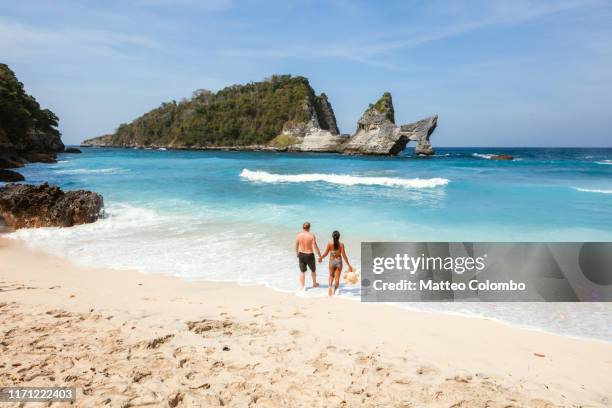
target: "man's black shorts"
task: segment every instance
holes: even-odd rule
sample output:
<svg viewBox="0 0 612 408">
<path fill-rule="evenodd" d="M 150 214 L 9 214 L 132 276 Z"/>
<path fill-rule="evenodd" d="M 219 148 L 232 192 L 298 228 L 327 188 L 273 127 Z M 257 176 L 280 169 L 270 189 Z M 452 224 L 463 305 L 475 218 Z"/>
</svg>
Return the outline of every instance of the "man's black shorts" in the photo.
<svg viewBox="0 0 612 408">
<path fill-rule="evenodd" d="M 312 272 L 316 272 L 316 266 L 315 257 L 314 253 L 305 253 L 299 252 L 298 255 L 299 265 L 301 272 L 306 272 L 308 266 Z"/>
</svg>

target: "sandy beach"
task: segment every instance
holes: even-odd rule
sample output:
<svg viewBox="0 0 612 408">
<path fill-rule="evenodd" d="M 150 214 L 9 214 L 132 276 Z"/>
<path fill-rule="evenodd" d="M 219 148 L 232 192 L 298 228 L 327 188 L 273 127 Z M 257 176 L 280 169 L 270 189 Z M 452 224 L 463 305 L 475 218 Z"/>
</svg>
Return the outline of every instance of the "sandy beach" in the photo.
<svg viewBox="0 0 612 408">
<path fill-rule="evenodd" d="M 385 305 L 363 305 L 342 299 L 304 298 L 263 288 L 204 282 L 189 282 L 167 276 L 77 266 L 68 261 L 33 250 L 16 240 L 0 239 L 0 326 L 1 338 L 0 384 L 4 386 L 77 386 L 77 406 L 345 406 L 460 407 L 531 407 L 576 406 L 603 407 L 612 405 L 612 344 L 571 338 L 516 328 L 485 319 L 412 312 Z"/>
</svg>

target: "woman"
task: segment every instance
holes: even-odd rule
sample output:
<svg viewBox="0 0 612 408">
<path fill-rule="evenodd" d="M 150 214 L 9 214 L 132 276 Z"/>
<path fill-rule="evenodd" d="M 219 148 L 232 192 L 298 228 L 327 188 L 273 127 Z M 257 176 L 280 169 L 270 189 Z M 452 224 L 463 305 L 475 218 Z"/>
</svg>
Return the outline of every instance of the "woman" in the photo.
<svg viewBox="0 0 612 408">
<path fill-rule="evenodd" d="M 329 284 L 328 295 L 331 296 L 338 290 L 340 277 L 343 265 L 342 262 L 342 258 L 346 262 L 350 271 L 354 270 L 353 269 L 347 257 L 344 244 L 339 241 L 340 234 L 337 230 L 332 233 L 333 242 L 328 243 L 324 253 L 318 258 L 320 263 L 330 253 L 329 268 Z M 332 283 L 334 288 L 332 293 Z"/>
</svg>

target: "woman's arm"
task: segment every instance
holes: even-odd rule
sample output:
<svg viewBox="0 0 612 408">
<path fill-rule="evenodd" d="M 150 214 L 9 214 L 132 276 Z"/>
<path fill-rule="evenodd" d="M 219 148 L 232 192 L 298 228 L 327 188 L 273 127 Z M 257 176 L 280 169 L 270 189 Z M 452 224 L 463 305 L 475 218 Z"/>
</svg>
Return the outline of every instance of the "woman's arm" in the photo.
<svg viewBox="0 0 612 408">
<path fill-rule="evenodd" d="M 346 253 L 344 244 L 342 244 L 341 247 L 341 252 L 342 256 L 349 268 L 349 272 L 350 271 L 354 270 L 349 261 Z"/>
<path fill-rule="evenodd" d="M 326 248 L 324 253 L 320 255 L 319 260 L 320 263 L 328 254 L 330 250 L 330 245 L 329 242 Z"/>
</svg>

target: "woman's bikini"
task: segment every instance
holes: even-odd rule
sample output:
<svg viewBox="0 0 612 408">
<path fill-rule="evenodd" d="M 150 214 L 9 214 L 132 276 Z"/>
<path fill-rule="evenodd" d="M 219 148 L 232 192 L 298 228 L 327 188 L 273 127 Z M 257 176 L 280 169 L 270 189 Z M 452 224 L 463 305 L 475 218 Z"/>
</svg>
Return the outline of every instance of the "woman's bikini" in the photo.
<svg viewBox="0 0 612 408">
<path fill-rule="evenodd" d="M 342 264 L 340 244 L 338 250 L 332 249 L 330 252 L 330 265 L 335 269 L 339 268 Z"/>
</svg>

